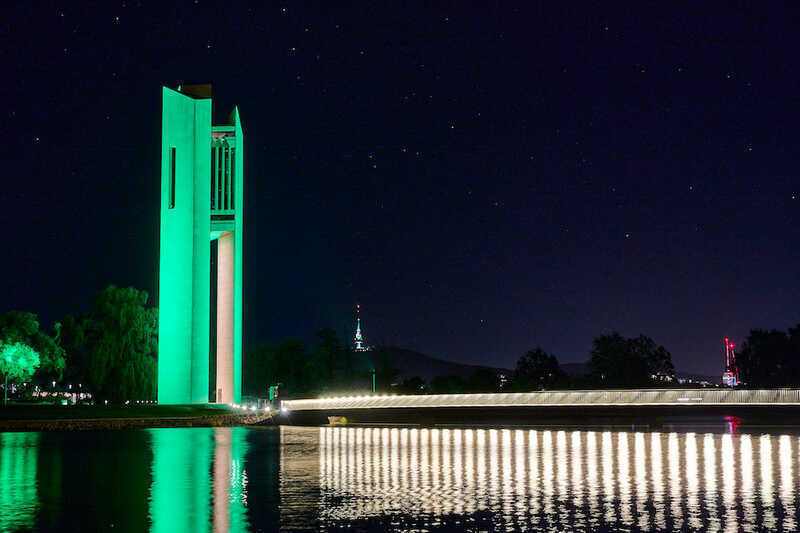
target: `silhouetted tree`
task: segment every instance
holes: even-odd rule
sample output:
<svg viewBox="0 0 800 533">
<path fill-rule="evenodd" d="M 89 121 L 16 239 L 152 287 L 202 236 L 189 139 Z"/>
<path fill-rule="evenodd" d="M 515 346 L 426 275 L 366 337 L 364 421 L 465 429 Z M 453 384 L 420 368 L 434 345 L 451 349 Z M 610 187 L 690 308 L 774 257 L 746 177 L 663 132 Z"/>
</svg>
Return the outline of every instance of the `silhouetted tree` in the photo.
<svg viewBox="0 0 800 533">
<path fill-rule="evenodd" d="M 363 382 L 369 382 L 371 387 L 373 369 L 375 373 L 376 391 L 387 392 L 391 390 L 393 385 L 397 385 L 397 381 L 401 371 L 395 365 L 391 350 L 383 347 L 379 347 L 370 351 L 362 352 L 355 352 L 358 356 L 358 375 L 362 376 Z"/>
<path fill-rule="evenodd" d="M 662 346 L 657 346 L 653 340 L 641 334 L 638 338 L 626 339 L 617 332 L 613 333 L 596 337 L 593 341 L 593 345 L 588 366 L 589 374 L 594 379 L 598 386 L 613 387 L 632 387 L 645 386 L 653 383 L 653 376 L 663 376 L 663 378 L 655 377 L 657 381 L 674 379 L 674 371 L 669 352 Z"/>
<path fill-rule="evenodd" d="M 319 331 L 317 335 L 319 342 L 315 345 L 313 353 L 313 363 L 316 372 L 325 384 L 329 387 L 333 385 L 337 380 L 341 363 L 342 350 L 337 337 L 335 331 L 329 328 L 326 328 Z"/>
<path fill-rule="evenodd" d="M 500 387 L 500 382 L 496 371 L 486 367 L 479 367 L 470 375 L 465 384 L 464 389 L 465 392 L 478 393 L 486 393 L 497 392 Z"/>
<path fill-rule="evenodd" d="M 375 367 L 376 391 L 389 391 L 401 372 L 396 367 L 392 359 L 386 354 L 380 351 L 377 351 L 373 360 L 375 363 Z"/>
<path fill-rule="evenodd" d="M 299 339 L 286 339 L 279 345 L 276 353 L 278 374 L 275 381 L 283 383 L 290 395 L 301 395 L 313 391 L 317 388 L 318 382 L 312 369 L 306 351 L 305 345 Z"/>
<path fill-rule="evenodd" d="M 80 332 L 71 331 L 72 343 L 80 342 L 82 346 L 75 346 L 76 351 L 86 351 L 86 367 L 85 372 L 97 397 L 114 401 L 156 398 L 157 309 L 146 307 L 148 293 L 134 288 L 118 288 L 111 285 L 95 295 L 92 310 L 80 323 Z"/>
<path fill-rule="evenodd" d="M 372 365 L 368 364 L 364 357 L 365 352 L 355 352 L 349 345 L 341 344 L 334 330 L 326 327 L 317 333 L 318 341 L 313 350 L 312 365 L 320 383 L 320 387 L 324 390 L 335 389 L 350 391 L 363 388 L 366 381 L 371 381 L 371 375 Z"/>
<path fill-rule="evenodd" d="M 274 385 L 280 382 L 277 354 L 277 350 L 275 346 L 267 343 L 263 343 L 245 352 L 243 356 L 243 375 L 244 381 L 243 385 L 247 394 L 264 397 L 269 386 Z"/>
<path fill-rule="evenodd" d="M 565 376 L 555 356 L 547 353 L 540 347 L 538 347 L 529 351 L 518 360 L 514 374 L 512 386 L 512 390 L 517 391 L 524 391 L 539 390 L 553 387 L 556 382 Z"/>
<path fill-rule="evenodd" d="M 456 394 L 465 392 L 466 383 L 463 379 L 457 376 L 451 376 L 437 376 L 433 377 L 430 383 L 430 389 L 433 394 Z"/>
<path fill-rule="evenodd" d="M 61 320 L 58 338 L 58 343 L 63 349 L 69 362 L 64 372 L 64 379 L 68 379 L 78 383 L 82 383 L 86 384 L 90 383 L 88 372 L 89 362 L 89 354 L 84 335 L 84 323 L 85 317 L 77 319 L 72 315 L 68 314 Z"/>
<path fill-rule="evenodd" d="M 800 324 L 794 328 L 790 328 L 788 333 L 776 330 L 767 331 L 758 329 L 752 330 L 736 355 L 736 360 L 742 382 L 748 386 L 759 387 L 795 386 L 800 385 Z"/>
<path fill-rule="evenodd" d="M 648 371 L 651 377 L 656 376 L 657 381 L 671 380 L 674 379 L 674 366 L 671 359 L 671 354 L 662 346 L 658 346 L 651 338 L 641 335 L 639 337 L 628 339 L 630 348 L 635 356 L 643 359 L 647 362 Z"/>
<path fill-rule="evenodd" d="M 320 386 L 320 382 L 324 380 L 317 372 L 303 342 L 297 339 L 289 338 L 281 342 L 277 347 L 268 343 L 262 344 L 246 352 L 243 363 L 248 393 L 266 397 L 268 387 L 279 383 L 283 384 L 285 393 L 291 397 L 304 396 L 317 391 Z"/>
<path fill-rule="evenodd" d="M 404 394 L 424 394 L 428 392 L 428 388 L 426 383 L 420 376 L 413 376 L 402 380 L 396 388 L 396 392 Z"/>
</svg>

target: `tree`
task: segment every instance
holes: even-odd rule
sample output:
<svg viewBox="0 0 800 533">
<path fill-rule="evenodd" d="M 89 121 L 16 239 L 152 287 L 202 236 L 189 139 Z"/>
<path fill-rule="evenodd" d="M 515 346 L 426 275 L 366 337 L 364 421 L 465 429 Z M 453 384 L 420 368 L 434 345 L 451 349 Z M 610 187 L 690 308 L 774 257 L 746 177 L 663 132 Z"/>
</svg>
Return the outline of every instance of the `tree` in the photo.
<svg viewBox="0 0 800 533">
<path fill-rule="evenodd" d="M 449 375 L 451 376 L 436 376 L 431 380 L 430 385 L 431 392 L 434 394 L 454 394 L 463 393 L 465 390 L 466 384 L 464 380 L 457 376 Z"/>
<path fill-rule="evenodd" d="M 0 341 L 0 373 L 3 377 L 4 387 L 4 405 L 7 401 L 8 380 L 10 379 L 14 382 L 21 382 L 29 379 L 40 365 L 40 359 L 39 355 L 32 347 L 20 342 L 4 342 Z"/>
<path fill-rule="evenodd" d="M 427 384 L 420 376 L 413 376 L 402 380 L 396 388 L 397 392 L 410 395 L 419 394 L 425 394 L 427 391 Z"/>
<path fill-rule="evenodd" d="M 323 381 L 324 386 L 330 387 L 336 380 L 340 364 L 341 348 L 335 332 L 329 328 L 325 328 L 316 333 L 319 341 L 314 347 L 313 356 L 313 363 L 317 373 Z"/>
<path fill-rule="evenodd" d="M 157 315 L 157 309 L 146 307 L 148 293 L 131 287 L 121 289 L 111 285 L 95 295 L 92 310 L 82 322 L 80 336 L 86 355 L 86 374 L 97 396 L 115 401 L 124 401 L 134 399 L 155 399 L 156 391 Z"/>
<path fill-rule="evenodd" d="M 37 316 L 33 313 L 21 311 L 9 311 L 0 315 L 0 341 L 8 343 L 22 343 L 33 349 L 39 356 L 38 372 L 45 373 L 58 380 L 62 378 L 66 363 L 65 352 L 53 337 L 40 330 Z M 56 329 L 60 330 L 60 325 L 56 324 Z"/>
<path fill-rule="evenodd" d="M 243 370 L 244 388 L 247 393 L 253 395 L 263 395 L 268 387 L 276 384 L 280 382 L 279 374 L 277 366 L 277 350 L 275 346 L 271 344 L 265 343 L 245 352 L 243 358 Z"/>
<path fill-rule="evenodd" d="M 89 365 L 88 361 L 89 359 L 88 348 L 85 341 L 84 328 L 86 322 L 84 318 L 76 319 L 73 315 L 69 314 L 64 317 L 60 323 L 58 342 L 65 352 L 70 363 L 65 370 L 64 378 L 80 383 L 89 383 L 88 369 Z"/>
<path fill-rule="evenodd" d="M 628 339 L 616 332 L 610 334 L 598 336 L 593 341 L 593 345 L 588 366 L 589 373 L 599 386 L 616 387 L 634 387 L 650 385 L 654 380 L 663 381 L 671 381 L 674 377 L 674 369 L 671 359 L 671 355 L 663 346 L 659 346 L 651 339 L 642 335 L 636 338 Z"/>
<path fill-rule="evenodd" d="M 749 386 L 761 387 L 796 386 L 800 378 L 800 325 L 794 328 L 790 328 L 788 333 L 777 330 L 766 330 L 756 329 L 752 330 L 736 355 L 736 360 L 741 381 Z"/>
<path fill-rule="evenodd" d="M 662 346 L 657 346 L 655 342 L 650 338 L 642 335 L 636 338 L 628 339 L 629 346 L 635 356 L 645 360 L 651 377 L 656 376 L 655 380 L 662 381 L 670 381 L 674 379 L 674 366 L 671 360 L 671 354 Z"/>
<path fill-rule="evenodd" d="M 400 374 L 400 370 L 395 366 L 392 349 L 380 347 L 371 351 L 365 352 L 359 352 L 363 359 L 359 363 L 362 370 L 361 375 L 368 381 L 371 389 L 372 376 L 374 371 L 376 391 L 389 391 L 396 382 Z"/>
<path fill-rule="evenodd" d="M 247 388 L 251 394 L 265 395 L 269 386 L 282 383 L 287 393 L 293 395 L 315 391 L 318 385 L 318 377 L 310 361 L 304 344 L 297 339 L 289 338 L 277 346 L 268 343 L 262 344 L 245 353 L 243 364 L 245 368 L 244 373 Z"/>
<path fill-rule="evenodd" d="M 518 360 L 514 374 L 512 389 L 516 391 L 522 391 L 539 390 L 552 387 L 564 374 L 555 356 L 547 353 L 541 347 L 537 347 L 533 350 L 530 350 Z"/>
<path fill-rule="evenodd" d="M 465 392 L 476 393 L 490 393 L 497 392 L 500 387 L 500 382 L 496 371 L 486 367 L 479 367 L 468 378 L 464 387 Z"/>
<path fill-rule="evenodd" d="M 317 381 L 309 363 L 305 345 L 300 340 L 291 338 L 283 341 L 278 347 L 276 353 L 276 363 L 277 381 L 281 382 L 286 386 L 289 393 L 293 394 L 310 392 L 315 390 L 317 386 Z"/>
<path fill-rule="evenodd" d="M 365 374 L 371 374 L 372 367 L 364 360 L 362 352 L 356 352 L 348 346 L 341 344 L 334 330 L 325 327 L 317 333 L 318 342 L 313 349 L 312 365 L 320 388 L 327 389 L 343 388 L 345 390 L 352 390 L 363 384 Z"/>
<path fill-rule="evenodd" d="M 399 369 L 396 368 L 392 359 L 385 353 L 378 352 L 374 361 L 376 361 L 374 369 L 375 373 L 376 391 L 388 391 L 395 382 L 400 373 Z"/>
</svg>

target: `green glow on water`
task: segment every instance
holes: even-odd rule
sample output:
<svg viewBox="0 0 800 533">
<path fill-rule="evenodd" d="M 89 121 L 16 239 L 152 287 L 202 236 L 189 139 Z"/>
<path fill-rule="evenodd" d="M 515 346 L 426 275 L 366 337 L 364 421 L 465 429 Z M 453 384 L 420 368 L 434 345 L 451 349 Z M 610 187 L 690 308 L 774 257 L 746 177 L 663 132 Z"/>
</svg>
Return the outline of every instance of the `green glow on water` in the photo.
<svg viewBox="0 0 800 533">
<path fill-rule="evenodd" d="M 210 512 L 209 486 L 211 482 L 210 469 L 214 441 L 212 428 L 201 428 L 186 430 L 168 428 L 150 430 L 153 456 L 150 503 L 151 531 L 155 532 L 178 533 L 207 530 L 207 518 Z"/>
<path fill-rule="evenodd" d="M 800 495 L 800 439 L 797 426 L 758 428 L 755 434 L 736 434 L 733 426 L 712 426 L 705 417 L 676 425 L 683 430 L 643 431 L 566 428 L 516 429 L 512 428 L 326 427 L 236 428 L 181 428 L 87 432 L 0 433 L 0 531 L 167 531 L 171 533 L 216 531 L 355 530 L 437 529 L 444 524 L 472 524 L 474 530 L 576 531 L 593 530 L 667 531 L 684 530 L 797 530 Z M 750 418 L 759 425 L 764 418 Z"/>
<path fill-rule="evenodd" d="M 247 479 L 245 457 L 248 449 L 246 428 L 171 428 L 150 430 L 153 456 L 150 502 L 151 531 L 171 533 L 202 531 L 208 530 L 211 524 L 213 531 L 226 531 L 237 532 L 250 530 L 247 515 Z"/>
<path fill-rule="evenodd" d="M 24 530 L 33 528 L 38 505 L 37 488 L 37 456 L 40 434 L 28 432 L 0 433 L 0 531 Z"/>
</svg>

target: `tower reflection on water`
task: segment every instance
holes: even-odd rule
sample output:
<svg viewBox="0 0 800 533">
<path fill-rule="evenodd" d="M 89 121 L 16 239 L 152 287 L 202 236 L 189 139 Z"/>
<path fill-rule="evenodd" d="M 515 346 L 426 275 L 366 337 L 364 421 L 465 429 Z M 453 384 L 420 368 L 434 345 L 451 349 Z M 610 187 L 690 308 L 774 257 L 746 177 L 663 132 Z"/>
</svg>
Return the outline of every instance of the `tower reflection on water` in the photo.
<svg viewBox="0 0 800 533">
<path fill-rule="evenodd" d="M 343 428 L 319 427 L 319 499 L 317 506 L 320 523 L 333 526 L 390 516 L 404 517 L 406 525 L 470 524 L 478 515 L 498 526 L 532 530 L 613 527 L 644 530 L 703 529 L 734 530 L 778 529 L 797 530 L 797 469 L 794 463 L 800 459 L 800 440 L 797 436 L 708 434 L 479 429 Z M 281 491 L 289 484 L 309 479 L 308 465 L 294 465 L 282 454 Z M 282 427 L 282 444 L 301 437 L 306 430 Z"/>
<path fill-rule="evenodd" d="M 104 530 L 188 532 L 294 529 L 429 530 L 444 528 L 543 530 L 608 529 L 643 530 L 797 530 L 799 437 L 795 435 L 752 435 L 552 430 L 283 427 L 275 428 L 187 428 L 108 432 L 0 433 L 0 531 L 87 531 Z"/>
<path fill-rule="evenodd" d="M 247 473 L 243 465 L 248 448 L 246 428 L 237 427 L 233 428 L 199 428 L 187 431 L 183 429 L 150 429 L 153 455 L 150 506 L 151 531 L 173 533 L 204 531 L 211 525 L 214 531 L 248 531 L 247 508 Z M 209 487 L 213 489 L 209 499 Z"/>
</svg>

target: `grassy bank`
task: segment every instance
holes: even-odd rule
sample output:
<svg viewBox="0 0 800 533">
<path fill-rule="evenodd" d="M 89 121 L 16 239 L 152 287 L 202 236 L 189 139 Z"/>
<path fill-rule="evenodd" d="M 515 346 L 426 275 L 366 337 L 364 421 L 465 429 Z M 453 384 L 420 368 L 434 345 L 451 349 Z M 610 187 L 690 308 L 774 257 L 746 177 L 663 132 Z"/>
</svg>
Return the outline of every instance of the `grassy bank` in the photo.
<svg viewBox="0 0 800 533">
<path fill-rule="evenodd" d="M 62 431 L 85 430 L 124 429 L 156 427 L 222 427 L 269 423 L 271 416 L 267 411 L 251 411 L 237 410 L 227 406 L 208 405 L 130 406 L 63 406 L 41 405 L 10 405 L 0 408 L 0 431 L 38 431 L 55 430 Z"/>
<path fill-rule="evenodd" d="M 201 417 L 234 414 L 234 410 L 228 406 L 216 405 L 156 405 L 104 406 L 70 406 L 48 405 L 14 404 L 10 403 L 4 407 L 0 407 L 0 420 L 49 420 L 82 419 L 127 418 L 152 418 Z"/>
</svg>

